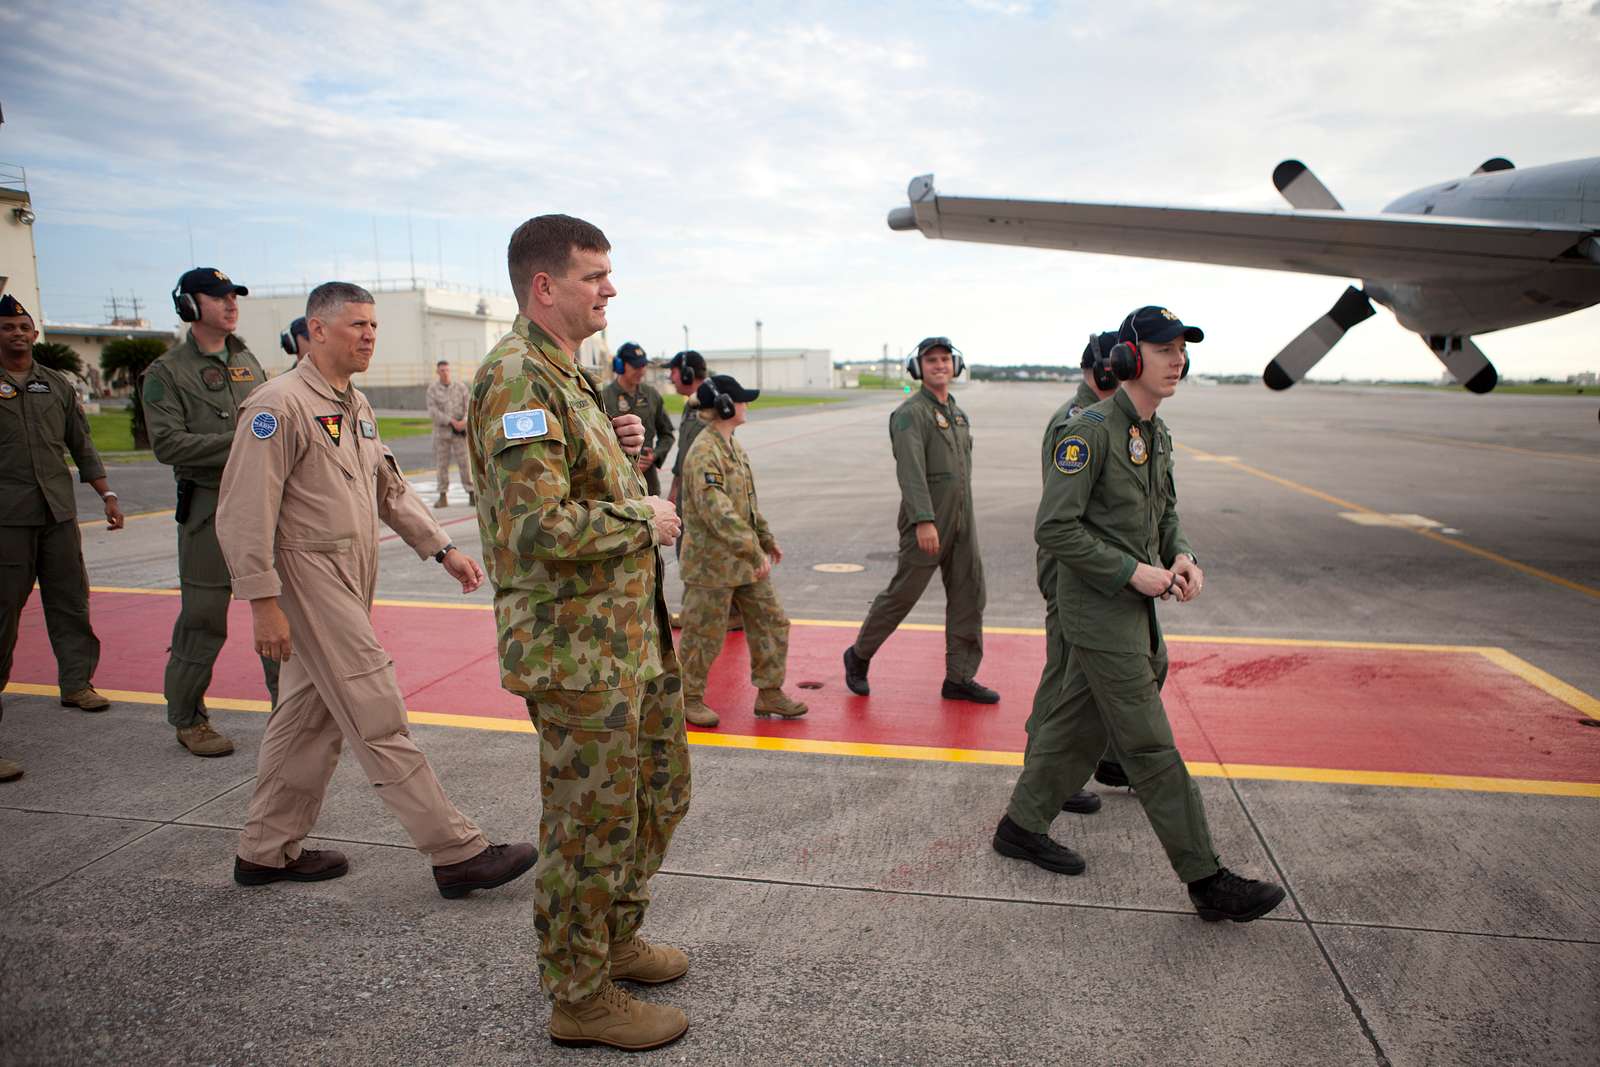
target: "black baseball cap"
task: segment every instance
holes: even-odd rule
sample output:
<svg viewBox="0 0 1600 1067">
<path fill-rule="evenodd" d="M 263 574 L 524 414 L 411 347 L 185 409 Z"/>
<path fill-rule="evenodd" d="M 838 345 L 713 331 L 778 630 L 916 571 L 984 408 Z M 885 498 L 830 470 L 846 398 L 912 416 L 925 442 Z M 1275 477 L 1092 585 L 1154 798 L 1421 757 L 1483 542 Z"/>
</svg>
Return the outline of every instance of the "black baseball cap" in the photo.
<svg viewBox="0 0 1600 1067">
<path fill-rule="evenodd" d="M 699 352 L 692 350 L 685 350 L 677 353 L 670 359 L 667 365 L 668 369 L 677 368 L 686 368 L 697 377 L 704 376 L 707 368 L 704 358 Z"/>
<path fill-rule="evenodd" d="M 926 337 L 917 344 L 915 356 L 919 360 L 928 351 L 934 348 L 945 348 L 954 355 L 960 352 L 948 337 L 940 336 Z"/>
<path fill-rule="evenodd" d="M 180 277 L 177 288 L 180 293 L 203 294 L 215 297 L 223 297 L 233 294 L 247 296 L 249 291 L 247 287 L 235 284 L 226 274 L 216 268 L 202 267 L 189 270 Z"/>
<path fill-rule="evenodd" d="M 309 341 L 309 332 L 306 318 L 302 316 L 296 319 L 291 323 L 286 332 L 293 336 L 305 337 Z"/>
<path fill-rule="evenodd" d="M 702 407 L 710 407 L 714 404 L 715 393 L 719 392 L 730 397 L 733 401 L 747 403 L 756 400 L 760 394 L 760 389 L 745 389 L 732 375 L 719 374 L 710 377 L 698 387 L 696 398 Z"/>
<path fill-rule="evenodd" d="M 633 342 L 627 342 L 620 346 L 615 356 L 629 366 L 640 367 L 648 366 L 651 362 L 643 347 Z"/>
<path fill-rule="evenodd" d="M 1095 359 L 1095 350 L 1097 344 L 1101 360 L 1108 358 L 1111 350 L 1118 341 L 1118 331 L 1107 331 L 1091 337 L 1090 342 L 1086 345 L 1081 358 L 1081 367 L 1087 369 L 1093 366 Z"/>
<path fill-rule="evenodd" d="M 1164 307 L 1151 305 L 1137 309 L 1124 320 L 1118 332 L 1118 340 L 1129 342 L 1145 341 L 1155 343 L 1164 343 L 1182 336 L 1188 343 L 1198 343 L 1204 340 L 1204 333 L 1200 328 L 1186 325 L 1174 314 Z"/>
<path fill-rule="evenodd" d="M 0 297 L 0 318 L 28 317 L 31 321 L 32 316 L 22 304 L 13 296 L 8 293 Z"/>
</svg>

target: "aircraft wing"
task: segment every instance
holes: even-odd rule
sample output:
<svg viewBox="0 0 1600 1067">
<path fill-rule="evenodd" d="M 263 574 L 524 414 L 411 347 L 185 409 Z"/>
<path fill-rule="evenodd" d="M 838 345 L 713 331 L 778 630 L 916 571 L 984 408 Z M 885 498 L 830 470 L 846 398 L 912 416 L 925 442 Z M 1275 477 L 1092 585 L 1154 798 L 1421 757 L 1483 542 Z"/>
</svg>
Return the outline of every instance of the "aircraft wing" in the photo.
<svg viewBox="0 0 1600 1067">
<path fill-rule="evenodd" d="M 1563 224 L 1497 222 L 1418 215 L 1358 215 L 1334 211 L 1241 211 L 1081 202 L 946 197 L 935 193 L 931 174 L 911 181 L 908 207 L 894 209 L 888 218 L 891 230 L 920 230 L 925 237 L 1045 248 L 1410 283 L 1469 277 L 1494 278 L 1569 259 L 1577 269 L 1595 269 L 1600 262 L 1600 241 L 1595 227 Z"/>
</svg>

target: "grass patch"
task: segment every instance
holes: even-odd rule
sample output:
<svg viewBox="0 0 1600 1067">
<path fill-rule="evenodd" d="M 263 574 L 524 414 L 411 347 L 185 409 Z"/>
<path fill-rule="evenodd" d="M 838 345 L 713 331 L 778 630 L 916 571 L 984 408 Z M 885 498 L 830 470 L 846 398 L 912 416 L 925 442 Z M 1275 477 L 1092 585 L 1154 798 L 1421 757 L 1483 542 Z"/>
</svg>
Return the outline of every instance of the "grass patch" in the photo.
<svg viewBox="0 0 1600 1067">
<path fill-rule="evenodd" d="M 377 419 L 379 435 L 385 440 L 392 440 L 420 436 L 432 433 L 432 424 L 430 418 L 420 417 L 381 417 Z"/>
<path fill-rule="evenodd" d="M 87 415 L 91 436 L 96 449 L 107 462 L 132 462 L 154 458 L 149 450 L 135 451 L 133 445 L 130 411 L 118 410 Z M 380 417 L 378 421 L 380 434 L 386 441 L 424 435 L 431 432 L 431 421 L 424 417 Z"/>
</svg>

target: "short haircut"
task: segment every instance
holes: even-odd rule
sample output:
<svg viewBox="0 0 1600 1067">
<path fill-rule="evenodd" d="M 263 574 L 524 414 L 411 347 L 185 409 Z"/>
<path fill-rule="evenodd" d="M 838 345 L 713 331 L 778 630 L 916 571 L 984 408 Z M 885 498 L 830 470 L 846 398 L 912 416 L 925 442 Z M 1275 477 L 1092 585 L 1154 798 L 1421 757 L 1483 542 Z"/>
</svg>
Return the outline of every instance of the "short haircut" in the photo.
<svg viewBox="0 0 1600 1067">
<path fill-rule="evenodd" d="M 441 359 L 436 363 L 436 367 L 447 367 L 450 365 L 448 360 Z"/>
<path fill-rule="evenodd" d="M 325 321 L 345 305 L 351 303 L 374 304 L 375 300 L 369 291 L 352 283 L 335 281 L 323 283 L 312 290 L 308 296 L 306 308 L 306 319 L 315 318 Z"/>
<path fill-rule="evenodd" d="M 519 226 L 510 238 L 507 253 L 508 272 L 513 294 L 519 302 L 524 299 L 534 276 L 541 272 L 556 276 L 564 274 L 570 264 L 573 249 L 606 253 L 610 251 L 611 245 L 601 230 L 592 224 L 568 215 L 552 214 L 531 218 Z"/>
</svg>

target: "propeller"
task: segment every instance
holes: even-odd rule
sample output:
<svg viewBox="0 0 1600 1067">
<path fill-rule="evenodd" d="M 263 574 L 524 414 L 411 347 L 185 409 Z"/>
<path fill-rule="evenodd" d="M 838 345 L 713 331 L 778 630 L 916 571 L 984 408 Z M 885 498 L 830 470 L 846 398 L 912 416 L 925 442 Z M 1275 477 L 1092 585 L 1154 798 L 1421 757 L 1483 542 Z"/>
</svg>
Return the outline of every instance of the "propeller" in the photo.
<svg viewBox="0 0 1600 1067">
<path fill-rule="evenodd" d="M 1373 316 L 1376 311 L 1364 292 L 1352 286 L 1347 288 L 1332 308 L 1282 349 L 1263 371 L 1263 380 L 1272 390 L 1284 390 L 1298 382 L 1344 335 L 1350 328 Z"/>
<path fill-rule="evenodd" d="M 1498 381 L 1497 371 L 1471 337 L 1435 335 L 1424 338 L 1430 349 L 1451 375 L 1469 391 L 1478 394 L 1487 393 L 1494 389 Z"/>
<path fill-rule="evenodd" d="M 1295 209 L 1342 211 L 1342 206 L 1327 188 L 1303 162 L 1291 159 L 1283 161 L 1274 169 L 1272 179 L 1276 188 Z"/>
</svg>

